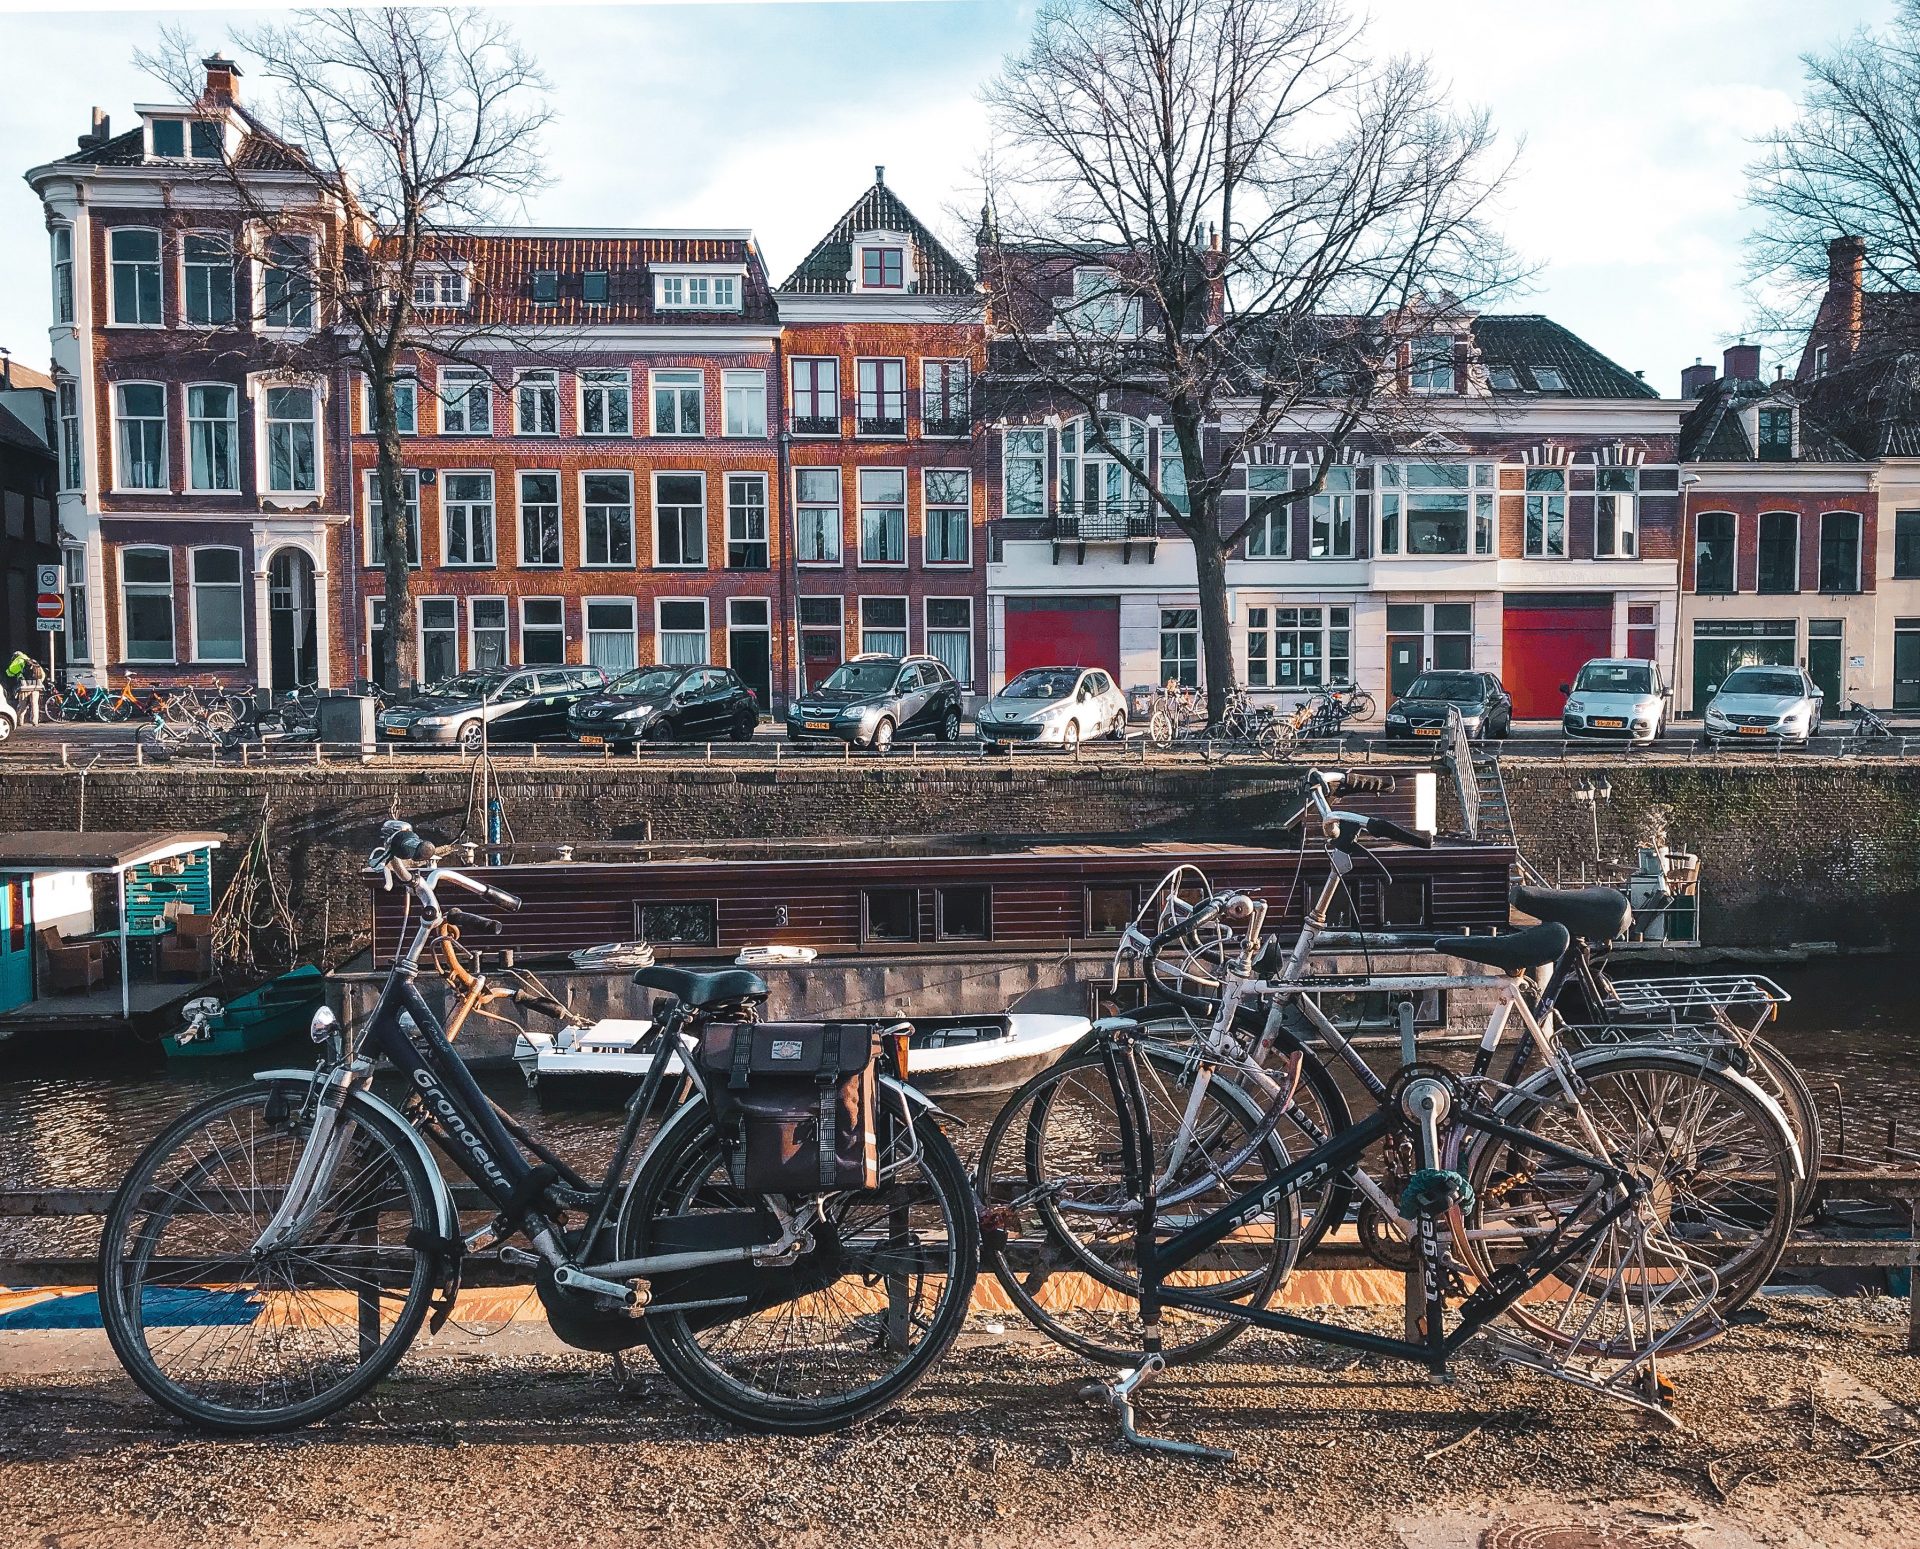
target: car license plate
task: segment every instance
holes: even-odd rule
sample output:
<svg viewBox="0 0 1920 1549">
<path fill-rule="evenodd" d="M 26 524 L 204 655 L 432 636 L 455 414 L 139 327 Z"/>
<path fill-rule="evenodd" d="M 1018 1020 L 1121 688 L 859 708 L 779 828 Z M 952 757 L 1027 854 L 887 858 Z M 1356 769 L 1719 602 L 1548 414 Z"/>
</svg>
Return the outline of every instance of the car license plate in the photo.
<svg viewBox="0 0 1920 1549">
<path fill-rule="evenodd" d="M 1441 735 L 1441 727 L 1416 727 L 1412 729 L 1416 736 L 1427 737 L 1437 737 Z"/>
<path fill-rule="evenodd" d="M 404 738 L 407 734 L 407 728 L 399 726 L 392 726 L 385 728 L 386 734 L 390 737 L 399 737 Z"/>
<path fill-rule="evenodd" d="M 581 734 L 578 739 L 579 743 L 584 746 L 605 746 L 605 738 L 599 735 L 591 734 Z"/>
<path fill-rule="evenodd" d="M 1610 729 L 1621 729 L 1625 725 L 1622 718 L 1595 718 L 1592 724 L 1596 727 Z"/>
<path fill-rule="evenodd" d="M 804 726 L 809 730 L 826 731 L 831 729 L 831 723 L 827 721 L 807 721 Z"/>
<path fill-rule="evenodd" d="M 1758 726 L 1744 726 L 1737 728 L 1738 735 L 1757 736 L 1766 735 L 1766 728 Z"/>
</svg>

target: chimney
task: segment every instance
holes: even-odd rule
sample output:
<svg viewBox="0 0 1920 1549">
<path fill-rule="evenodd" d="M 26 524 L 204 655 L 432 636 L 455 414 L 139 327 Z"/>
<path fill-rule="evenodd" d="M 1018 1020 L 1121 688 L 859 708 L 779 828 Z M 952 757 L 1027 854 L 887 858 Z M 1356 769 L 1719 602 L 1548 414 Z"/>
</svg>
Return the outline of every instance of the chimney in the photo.
<svg viewBox="0 0 1920 1549">
<path fill-rule="evenodd" d="M 885 174 L 885 166 L 877 164 L 874 169 L 875 173 L 875 181 L 876 185 L 884 186 Z"/>
<path fill-rule="evenodd" d="M 206 73 L 206 95 L 209 100 L 217 102 L 227 102 L 238 101 L 238 80 L 243 72 L 236 63 L 219 54 L 204 58 L 203 63 Z"/>
<path fill-rule="evenodd" d="M 1683 369 L 1680 380 L 1680 394 L 1682 398 L 1692 400 L 1702 398 L 1717 376 L 1713 367 L 1703 364 L 1697 356 L 1692 366 Z"/>
<path fill-rule="evenodd" d="M 1835 238 L 1828 246 L 1829 267 L 1828 292 L 1821 320 L 1834 330 L 1840 362 L 1851 359 L 1860 346 L 1864 317 L 1864 271 L 1867 246 L 1862 238 L 1848 235 Z"/>
<path fill-rule="evenodd" d="M 110 116 L 101 108 L 96 106 L 91 109 L 91 128 L 89 132 L 80 136 L 78 143 L 81 150 L 90 149 L 105 143 L 111 137 Z"/>
<path fill-rule="evenodd" d="M 1743 343 L 1728 347 L 1724 350 L 1722 376 L 1727 379 L 1758 380 L 1761 362 L 1761 347 L 1756 344 Z"/>
</svg>

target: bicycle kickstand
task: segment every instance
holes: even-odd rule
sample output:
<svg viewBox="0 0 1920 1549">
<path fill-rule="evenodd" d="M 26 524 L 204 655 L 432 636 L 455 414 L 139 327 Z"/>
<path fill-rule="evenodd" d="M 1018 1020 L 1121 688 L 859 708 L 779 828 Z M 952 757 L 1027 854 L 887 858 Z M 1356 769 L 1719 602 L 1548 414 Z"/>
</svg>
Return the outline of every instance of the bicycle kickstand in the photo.
<svg viewBox="0 0 1920 1549">
<path fill-rule="evenodd" d="M 1083 1396 L 1104 1399 L 1116 1415 L 1122 1441 L 1133 1447 L 1185 1457 L 1229 1462 L 1238 1460 L 1233 1450 L 1143 1434 L 1135 1428 L 1134 1393 L 1166 1369 L 1164 1357 L 1156 1350 L 1145 1355 L 1139 1365 L 1124 1372 L 1114 1382 L 1092 1384 L 1082 1390 Z"/>
</svg>

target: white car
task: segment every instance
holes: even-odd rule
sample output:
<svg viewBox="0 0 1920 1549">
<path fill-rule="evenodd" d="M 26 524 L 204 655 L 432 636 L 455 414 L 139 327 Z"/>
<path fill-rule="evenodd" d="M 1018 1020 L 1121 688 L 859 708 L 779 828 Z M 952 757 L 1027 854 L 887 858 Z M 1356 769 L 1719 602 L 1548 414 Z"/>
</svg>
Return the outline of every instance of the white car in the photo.
<svg viewBox="0 0 1920 1549">
<path fill-rule="evenodd" d="M 17 715 L 8 701 L 4 689 L 0 689 L 0 743 L 8 740 L 17 727 Z"/>
<path fill-rule="evenodd" d="M 993 748 L 1016 742 L 1032 742 L 1071 750 L 1084 740 L 1105 736 L 1124 736 L 1128 713 L 1126 698 L 1105 670 L 1069 666 L 1029 668 L 1012 680 L 978 709 L 975 728 L 980 738 Z"/>
<path fill-rule="evenodd" d="M 1623 658 L 1599 658 L 1585 663 L 1571 686 L 1560 685 L 1568 697 L 1563 712 L 1563 732 L 1569 737 L 1591 737 L 1649 743 L 1656 741 L 1664 730 L 1669 696 L 1658 664 L 1650 660 Z"/>
<path fill-rule="evenodd" d="M 1825 696 L 1800 666 L 1754 666 L 1735 668 L 1719 686 L 1704 712 L 1705 734 L 1710 742 L 1770 737 L 1802 744 L 1820 731 Z"/>
</svg>

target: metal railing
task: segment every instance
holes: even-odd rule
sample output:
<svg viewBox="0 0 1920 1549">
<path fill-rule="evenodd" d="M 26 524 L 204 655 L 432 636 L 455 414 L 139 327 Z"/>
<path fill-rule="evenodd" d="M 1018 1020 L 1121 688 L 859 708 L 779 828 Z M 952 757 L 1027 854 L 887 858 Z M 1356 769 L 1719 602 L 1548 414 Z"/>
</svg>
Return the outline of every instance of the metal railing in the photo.
<svg viewBox="0 0 1920 1549">
<path fill-rule="evenodd" d="M 1154 536 L 1155 524 L 1151 506 L 1146 500 L 1076 503 L 1064 502 L 1057 506 L 1049 519 L 1049 536 L 1064 541 L 1123 541 Z"/>
</svg>

